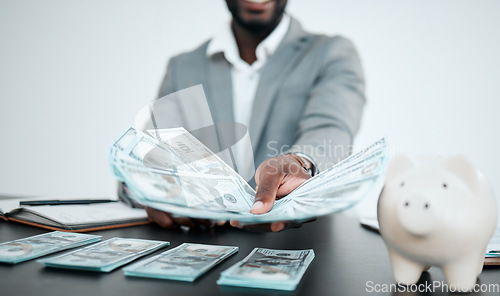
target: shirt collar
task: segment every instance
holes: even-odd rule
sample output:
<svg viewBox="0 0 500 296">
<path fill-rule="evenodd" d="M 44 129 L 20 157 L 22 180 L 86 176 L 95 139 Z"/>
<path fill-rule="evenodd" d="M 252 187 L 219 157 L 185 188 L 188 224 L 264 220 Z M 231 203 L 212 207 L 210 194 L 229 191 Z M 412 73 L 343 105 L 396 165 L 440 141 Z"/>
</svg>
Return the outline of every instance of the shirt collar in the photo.
<svg viewBox="0 0 500 296">
<path fill-rule="evenodd" d="M 209 43 L 206 52 L 207 56 L 210 57 L 218 53 L 223 53 L 226 59 L 235 66 L 241 62 L 246 63 L 239 57 L 239 52 L 235 38 L 231 28 L 230 24 L 226 24 L 216 33 Z M 273 32 L 257 46 L 256 51 L 257 61 L 263 62 L 274 53 L 284 38 L 290 25 L 290 15 L 284 14 L 283 18 Z"/>
</svg>

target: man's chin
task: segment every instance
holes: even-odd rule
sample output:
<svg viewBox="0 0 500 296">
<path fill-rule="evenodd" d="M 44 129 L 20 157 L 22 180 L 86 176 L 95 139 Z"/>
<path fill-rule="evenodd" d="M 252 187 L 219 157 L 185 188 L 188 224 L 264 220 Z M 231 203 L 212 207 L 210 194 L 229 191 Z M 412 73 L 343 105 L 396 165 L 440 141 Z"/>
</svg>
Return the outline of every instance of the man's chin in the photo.
<svg viewBox="0 0 500 296">
<path fill-rule="evenodd" d="M 274 0 L 270 1 L 264 1 L 256 0 L 252 1 L 236 0 L 231 0 L 233 1 L 226 0 L 234 21 L 241 27 L 250 32 L 257 33 L 269 33 L 277 26 L 283 15 L 287 1 L 278 1 Z"/>
<path fill-rule="evenodd" d="M 242 21 L 238 22 L 240 26 L 244 28 L 248 31 L 256 33 L 261 33 L 268 32 L 274 29 L 275 25 L 276 25 L 275 22 L 269 22 L 271 21 L 266 22 L 260 21 Z"/>
</svg>

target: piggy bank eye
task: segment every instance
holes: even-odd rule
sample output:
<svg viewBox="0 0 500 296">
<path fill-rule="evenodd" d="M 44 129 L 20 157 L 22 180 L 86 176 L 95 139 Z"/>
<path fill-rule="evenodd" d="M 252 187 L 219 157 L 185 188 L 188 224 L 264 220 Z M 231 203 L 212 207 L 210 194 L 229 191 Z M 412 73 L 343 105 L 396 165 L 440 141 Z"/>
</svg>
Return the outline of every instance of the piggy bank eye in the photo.
<svg viewBox="0 0 500 296">
<path fill-rule="evenodd" d="M 401 182 L 400 185 L 400 187 L 404 187 L 405 183 L 403 182 Z"/>
<path fill-rule="evenodd" d="M 446 183 L 443 183 L 442 186 L 445 190 L 447 187 L 448 187 Z"/>
</svg>

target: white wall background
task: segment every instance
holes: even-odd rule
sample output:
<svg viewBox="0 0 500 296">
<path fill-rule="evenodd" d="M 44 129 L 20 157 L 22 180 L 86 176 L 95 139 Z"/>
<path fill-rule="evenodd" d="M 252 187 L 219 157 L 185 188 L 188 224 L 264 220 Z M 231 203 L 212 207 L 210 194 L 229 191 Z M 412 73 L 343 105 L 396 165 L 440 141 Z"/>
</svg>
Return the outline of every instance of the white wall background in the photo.
<svg viewBox="0 0 500 296">
<path fill-rule="evenodd" d="M 113 196 L 116 188 L 107 163 L 107 147 L 121 131 L 133 123 L 135 112 L 155 97 L 168 57 L 193 48 L 208 38 L 230 18 L 223 0 L 105 0 L 0 0 L 0 194 Z M 500 1 L 494 0 L 376 0 L 307 0 L 289 0 L 288 12 L 301 21 L 307 30 L 329 34 L 342 34 L 355 42 L 362 57 L 366 73 L 368 103 L 361 131 L 356 142 L 358 147 L 386 134 L 390 136 L 396 151 L 417 154 L 437 153 L 447 155 L 463 153 L 482 169 L 500 194 L 500 118 L 497 114 L 500 109 Z"/>
</svg>

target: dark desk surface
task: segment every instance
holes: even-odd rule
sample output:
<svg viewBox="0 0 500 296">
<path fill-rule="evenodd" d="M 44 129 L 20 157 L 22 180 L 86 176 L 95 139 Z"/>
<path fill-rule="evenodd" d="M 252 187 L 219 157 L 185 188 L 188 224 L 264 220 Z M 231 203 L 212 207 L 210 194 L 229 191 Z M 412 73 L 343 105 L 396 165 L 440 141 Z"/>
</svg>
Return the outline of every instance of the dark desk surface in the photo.
<svg viewBox="0 0 500 296">
<path fill-rule="evenodd" d="M 172 248 L 184 242 L 190 242 L 239 246 L 239 252 L 211 270 L 193 283 L 141 278 L 125 277 L 120 268 L 108 273 L 102 273 L 46 268 L 33 260 L 15 265 L 0 264 L 0 295 L 49 295 L 53 296 L 100 295 L 115 295 L 119 296 L 134 295 L 194 295 L 198 296 L 215 295 L 379 295 L 385 293 L 367 292 L 375 284 L 394 284 L 388 255 L 381 237 L 376 233 L 362 228 L 354 214 L 348 212 L 323 217 L 298 229 L 291 229 L 278 233 L 253 233 L 227 227 L 206 231 L 171 231 L 162 229 L 155 225 L 150 225 L 95 232 L 105 239 L 116 237 L 142 238 L 169 241 Z M 215 283 L 221 272 L 246 256 L 255 247 L 262 247 L 280 249 L 314 249 L 316 256 L 296 290 L 291 292 L 219 286 Z M 10 222 L 0 222 L 0 242 L 46 233 L 45 230 Z M 479 284 L 500 284 L 500 268 L 487 268 L 479 277 Z M 444 281 L 444 277 L 440 269 L 432 268 L 420 278 L 422 284 L 430 284 L 434 281 Z M 447 293 L 437 289 L 435 295 L 446 295 Z M 472 293 L 466 295 L 490 295 L 487 293 Z M 411 294 L 397 292 L 388 294 Z M 500 293 L 489 293 L 496 296 Z M 373 284 L 366 285 L 370 280 Z"/>
</svg>

